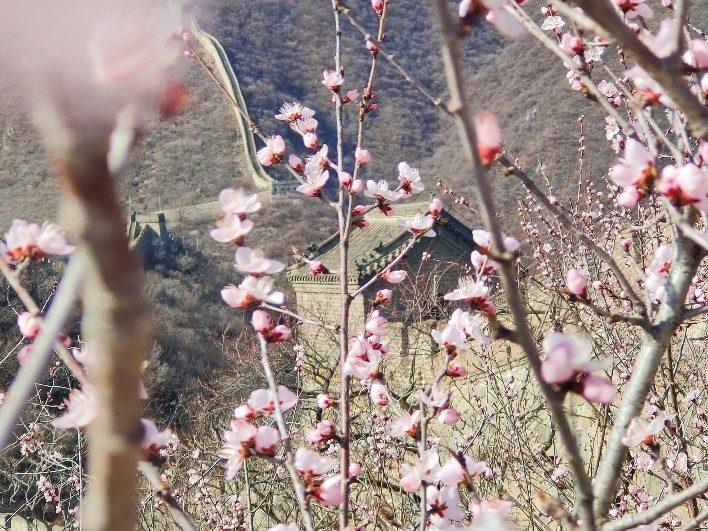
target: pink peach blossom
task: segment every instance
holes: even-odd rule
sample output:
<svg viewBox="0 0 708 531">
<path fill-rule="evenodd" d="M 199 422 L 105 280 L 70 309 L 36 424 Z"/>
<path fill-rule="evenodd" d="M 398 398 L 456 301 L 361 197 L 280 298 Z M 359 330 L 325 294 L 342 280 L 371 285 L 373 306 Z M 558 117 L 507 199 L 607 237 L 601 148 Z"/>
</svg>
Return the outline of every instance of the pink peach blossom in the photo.
<svg viewBox="0 0 708 531">
<path fill-rule="evenodd" d="M 294 463 L 295 467 L 300 474 L 307 479 L 310 479 L 324 475 L 336 465 L 336 461 L 324 457 L 313 451 L 306 448 L 298 448 L 295 454 L 295 459 Z"/>
<path fill-rule="evenodd" d="M 587 278 L 581 273 L 577 269 L 571 268 L 568 272 L 566 278 L 566 284 L 571 294 L 581 297 L 585 297 L 587 292 Z"/>
<path fill-rule="evenodd" d="M 229 188 L 221 191 L 219 195 L 219 201 L 222 212 L 228 216 L 231 215 L 239 217 L 243 220 L 247 215 L 255 213 L 259 211 L 262 205 L 259 198 L 258 194 L 246 195 L 242 189 L 233 189 Z"/>
<path fill-rule="evenodd" d="M 328 89 L 333 92 L 338 92 L 343 82 L 343 76 L 338 72 L 330 70 L 324 70 L 323 73 L 323 77 L 322 84 Z"/>
<path fill-rule="evenodd" d="M 36 317 L 29 312 L 20 312 L 17 318 L 17 325 L 23 336 L 29 339 L 35 339 L 39 334 L 40 330 L 39 323 Z"/>
<path fill-rule="evenodd" d="M 333 405 L 334 400 L 329 394 L 319 393 L 316 398 L 317 406 L 322 409 L 326 409 Z"/>
<path fill-rule="evenodd" d="M 69 397 L 65 402 L 66 412 L 64 416 L 54 419 L 51 423 L 53 427 L 60 429 L 68 429 L 84 427 L 94 420 L 98 413 L 98 406 L 95 393 L 92 387 L 86 385 L 80 390 L 75 388 L 71 390 Z"/>
<path fill-rule="evenodd" d="M 390 300 L 392 296 L 392 291 L 389 289 L 382 289 L 377 292 L 377 293 L 375 297 L 375 303 L 379 305 L 384 304 Z"/>
<path fill-rule="evenodd" d="M 501 131 L 497 121 L 496 115 L 490 112 L 480 112 L 475 117 L 475 127 L 477 135 L 479 156 L 483 164 L 488 166 L 494 161 L 497 155 L 501 150 Z"/>
<path fill-rule="evenodd" d="M 216 228 L 210 231 L 211 237 L 216 241 L 222 243 L 233 243 L 239 246 L 254 227 L 253 222 L 247 219 L 242 219 L 237 215 L 230 214 L 221 219 L 216 221 Z"/>
<path fill-rule="evenodd" d="M 307 119 L 313 117 L 315 113 L 313 110 L 303 106 L 300 103 L 295 102 L 291 103 L 285 103 L 281 106 L 279 114 L 275 115 L 276 119 L 290 122 L 292 125 L 301 119 Z"/>
<path fill-rule="evenodd" d="M 279 162 L 282 160 L 285 149 L 285 145 L 284 141 L 280 135 L 274 135 L 265 140 L 266 146 L 261 149 L 257 152 L 257 157 L 260 163 L 264 166 L 270 166 Z"/>
<path fill-rule="evenodd" d="M 355 154 L 355 159 L 358 164 L 362 166 L 370 162 L 371 158 L 371 155 L 369 151 L 358 146 L 356 147 Z"/>
<path fill-rule="evenodd" d="M 383 279 L 392 284 L 397 284 L 404 281 L 407 277 L 407 272 L 402 270 L 395 270 L 387 269 L 382 275 Z"/>
<path fill-rule="evenodd" d="M 305 178 L 305 183 L 297 187 L 297 191 L 311 197 L 321 197 L 323 188 L 329 178 L 329 171 L 319 171 L 321 172 L 308 174 Z"/>
<path fill-rule="evenodd" d="M 40 227 L 37 223 L 33 223 L 20 219 L 14 219 L 8 231 L 5 235 L 5 245 L 0 248 L 7 262 L 14 263 L 27 259 L 34 260 L 41 260 L 47 255 L 67 255 L 73 252 L 74 247 L 68 244 L 61 228 L 53 222 L 45 221 Z"/>
</svg>

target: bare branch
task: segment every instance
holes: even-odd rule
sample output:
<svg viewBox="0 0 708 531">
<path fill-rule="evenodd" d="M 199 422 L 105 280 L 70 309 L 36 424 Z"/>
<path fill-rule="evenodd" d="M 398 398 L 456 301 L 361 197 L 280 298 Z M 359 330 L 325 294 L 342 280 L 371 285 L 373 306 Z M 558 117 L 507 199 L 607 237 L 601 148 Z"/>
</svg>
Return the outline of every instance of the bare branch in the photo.
<svg viewBox="0 0 708 531">
<path fill-rule="evenodd" d="M 708 478 L 689 487 L 666 498 L 653 507 L 643 512 L 627 516 L 619 520 L 610 522 L 602 526 L 601 531 L 625 531 L 644 524 L 648 524 L 659 518 L 675 508 L 708 491 Z"/>
</svg>

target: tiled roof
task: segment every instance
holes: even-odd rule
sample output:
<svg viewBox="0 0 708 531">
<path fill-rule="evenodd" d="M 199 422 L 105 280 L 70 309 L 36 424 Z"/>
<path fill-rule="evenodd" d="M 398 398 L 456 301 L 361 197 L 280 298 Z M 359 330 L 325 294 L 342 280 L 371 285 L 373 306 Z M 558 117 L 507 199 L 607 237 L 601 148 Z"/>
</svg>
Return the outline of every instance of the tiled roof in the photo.
<svg viewBox="0 0 708 531">
<path fill-rule="evenodd" d="M 404 204 L 394 204 L 394 215 L 386 217 L 377 208 L 366 215 L 370 225 L 364 229 L 353 228 L 351 233 L 348 257 L 348 266 L 350 278 L 355 279 L 365 277 L 382 268 L 400 253 L 412 236 L 399 222 L 403 220 L 412 219 L 417 213 L 426 213 L 429 202 L 412 202 Z M 339 250 L 339 234 L 335 234 L 309 251 L 308 258 L 321 261 L 331 271 L 338 271 L 340 263 Z M 455 237 L 468 248 L 471 248 L 471 236 L 469 228 L 445 211 L 442 216 L 443 222 L 434 230 L 453 232 Z M 306 262 L 301 261 L 288 267 L 288 277 L 292 280 L 309 280 L 324 282 L 333 281 L 337 275 L 321 275 L 315 280 L 308 274 Z"/>
</svg>

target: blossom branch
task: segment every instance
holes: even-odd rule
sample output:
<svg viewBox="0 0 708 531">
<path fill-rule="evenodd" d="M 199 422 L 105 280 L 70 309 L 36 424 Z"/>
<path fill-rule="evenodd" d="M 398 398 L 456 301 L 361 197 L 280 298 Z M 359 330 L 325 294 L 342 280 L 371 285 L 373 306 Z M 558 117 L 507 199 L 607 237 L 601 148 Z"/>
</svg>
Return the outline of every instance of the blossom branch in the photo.
<svg viewBox="0 0 708 531">
<path fill-rule="evenodd" d="M 306 493 L 294 464 L 294 460 L 290 436 L 283 414 L 277 392 L 277 382 L 271 366 L 268 354 L 268 344 L 265 338 L 261 333 L 257 333 L 260 346 L 260 352 L 261 364 L 268 383 L 272 401 L 274 405 L 274 412 L 273 412 L 283 445 L 285 453 L 284 465 L 289 474 L 298 503 L 304 527 L 307 531 L 314 531 L 315 529 L 309 504 Z"/>
<path fill-rule="evenodd" d="M 23 266 L 19 266 L 13 271 L 4 261 L 0 260 L 0 271 L 7 280 L 9 284 L 17 294 L 27 310 L 34 316 L 40 329 L 44 326 L 44 320 L 41 316 L 42 311 L 29 293 L 19 281 L 18 274 Z M 79 383 L 86 385 L 88 381 L 85 371 L 69 352 L 64 344 L 55 338 L 54 342 L 52 346 L 55 352 Z M 46 358 L 44 362 L 46 365 Z"/>
<path fill-rule="evenodd" d="M 643 69 L 665 90 L 667 94 L 685 114 L 695 136 L 708 141 L 708 109 L 696 98 L 683 81 L 683 74 L 678 50 L 666 58 L 658 58 L 651 51 L 633 32 L 624 22 L 608 0 L 572 0 L 575 4 L 584 10 L 588 15 L 592 19 L 614 37 L 622 48 L 631 54 L 639 66 Z"/>
<path fill-rule="evenodd" d="M 461 59 L 457 32 L 449 12 L 449 4 L 444 0 L 436 0 L 435 5 L 442 28 L 443 34 L 442 56 L 451 99 L 449 106 L 454 116 L 465 157 L 475 176 L 474 190 L 485 227 L 491 234 L 493 253 L 501 257 L 505 250 L 501 229 L 498 222 L 491 189 L 486 176 L 486 170 L 479 156 L 476 133 L 469 107 L 465 100 L 465 92 L 462 80 Z M 568 457 L 569 464 L 576 481 L 576 501 L 582 521 L 582 529 L 591 530 L 595 527 L 592 506 L 593 493 L 591 484 L 582 459 L 575 434 L 566 416 L 561 402 L 555 392 L 541 377 L 541 364 L 540 355 L 529 326 L 511 261 L 502 261 L 500 265 L 500 274 L 516 329 L 517 337 L 532 368 L 558 430 Z"/>
<path fill-rule="evenodd" d="M 340 268 L 339 276 L 340 298 L 340 321 L 341 327 L 339 332 L 340 350 L 340 386 L 339 401 L 340 423 L 340 465 L 342 502 L 339 508 L 339 526 L 342 531 L 349 527 L 349 502 L 350 484 L 349 473 L 351 428 L 350 397 L 351 377 L 343 372 L 348 350 L 349 318 L 351 299 L 348 294 L 348 271 L 349 231 L 353 206 L 353 198 L 344 187 L 340 185 L 337 207 L 339 230 L 339 246 Z M 335 110 L 336 116 L 337 150 L 338 173 L 340 177 L 343 170 L 343 101 L 338 89 L 334 94 L 336 106 Z M 340 76 L 344 75 L 341 59 L 341 35 L 340 12 L 337 0 L 332 0 L 335 28 L 335 70 Z"/>
<path fill-rule="evenodd" d="M 317 326 L 324 329 L 333 331 L 337 332 L 341 329 L 341 325 L 334 325 L 320 322 L 303 317 L 300 315 L 286 309 L 275 306 L 265 303 L 261 303 L 261 307 L 292 317 L 298 320 L 299 322 L 310 325 Z"/>
<path fill-rule="evenodd" d="M 619 406 L 612 431 L 594 481 L 594 513 L 598 519 L 603 518 L 607 513 L 613 498 L 616 485 L 620 475 L 622 463 L 626 457 L 628 449 L 623 440 L 627 428 L 633 418 L 639 415 L 668 345 L 677 327 L 682 321 L 683 305 L 692 280 L 706 252 L 686 238 L 678 238 L 674 259 L 667 282 L 667 297 L 659 308 L 651 328 L 643 334 L 642 345 L 632 372 L 632 376 L 624 390 L 622 401 Z"/>
<path fill-rule="evenodd" d="M 387 266 L 382 271 L 375 275 L 368 281 L 348 296 L 353 299 L 360 295 L 370 287 L 385 273 L 389 271 L 401 261 L 419 239 L 417 237 L 413 237 L 410 241 L 397 257 Z"/>
<path fill-rule="evenodd" d="M 523 8 L 514 3 L 513 6 L 508 4 L 505 8 L 508 12 L 513 14 L 529 31 L 538 40 L 550 51 L 561 59 L 565 65 L 575 73 L 583 82 L 584 86 L 589 93 L 589 96 L 597 102 L 608 115 L 612 116 L 627 136 L 635 134 L 634 128 L 629 123 L 615 108 L 600 91 L 593 80 L 591 79 L 583 65 L 576 64 L 569 55 L 559 46 L 557 41 L 555 41 L 540 29 Z"/>
<path fill-rule="evenodd" d="M 641 525 L 650 523 L 677 507 L 684 504 L 708 491 L 708 478 L 689 487 L 666 498 L 648 510 L 622 518 L 622 519 L 610 522 L 602 526 L 601 531 L 625 531 Z"/>
<path fill-rule="evenodd" d="M 9 437 L 12 433 L 14 425 L 21 413 L 35 385 L 40 379 L 41 374 L 46 365 L 49 354 L 56 343 L 56 339 L 63 328 L 66 320 L 75 302 L 85 271 L 85 258 L 79 250 L 70 260 L 56 294 L 45 319 L 42 324 L 40 333 L 34 343 L 32 354 L 27 362 L 20 369 L 17 376 L 7 393 L 0 409 L 0 453 L 4 452 Z M 18 292 L 28 308 L 36 305 L 24 288 L 20 285 L 13 286 Z M 0 259 L 0 268 L 9 268 Z M 12 283 L 11 279 L 15 275 L 9 275 L 8 280 Z"/>
<path fill-rule="evenodd" d="M 339 4 L 343 15 L 345 15 L 353 27 L 359 31 L 365 39 L 374 43 L 378 49 L 380 54 L 410 83 L 425 97 L 437 107 L 450 116 L 451 113 L 442 99 L 434 95 L 398 61 L 394 53 L 388 51 L 382 41 L 381 33 L 378 39 L 374 38 L 363 26 L 354 15 L 351 8 L 345 6 L 340 0 Z"/>
<path fill-rule="evenodd" d="M 699 514 L 678 531 L 691 531 L 699 527 L 704 521 L 708 520 L 708 508 Z"/>
<path fill-rule="evenodd" d="M 576 302 L 589 308 L 598 315 L 603 317 L 610 323 L 623 322 L 644 328 L 648 327 L 646 319 L 638 316 L 622 315 L 613 313 L 602 308 L 593 303 L 593 301 L 585 297 L 580 297 L 572 295 L 567 299 L 571 302 Z"/>
<path fill-rule="evenodd" d="M 163 481 L 157 468 L 148 462 L 141 460 L 138 465 L 139 469 L 150 483 L 156 490 L 156 495 L 166 506 L 173 518 L 176 524 L 184 531 L 198 531 L 191 520 L 175 497 L 169 485 Z"/>
<path fill-rule="evenodd" d="M 553 214 L 559 223 L 568 229 L 605 262 L 612 271 L 624 290 L 627 292 L 634 306 L 642 314 L 646 314 L 646 306 L 620 268 L 613 258 L 567 218 L 557 206 L 552 203 L 548 198 L 536 185 L 531 178 L 526 175 L 507 155 L 503 155 L 498 158 L 498 162 L 506 169 L 507 173 L 516 176 L 532 194 L 545 206 L 547 210 Z"/>
</svg>

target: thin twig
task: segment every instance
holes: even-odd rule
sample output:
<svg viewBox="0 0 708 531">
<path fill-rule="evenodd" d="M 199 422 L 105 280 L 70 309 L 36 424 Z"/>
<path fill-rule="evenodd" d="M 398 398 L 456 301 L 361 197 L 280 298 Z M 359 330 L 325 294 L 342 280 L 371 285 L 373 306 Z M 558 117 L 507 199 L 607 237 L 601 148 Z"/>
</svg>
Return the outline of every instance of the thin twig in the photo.
<svg viewBox="0 0 708 531">
<path fill-rule="evenodd" d="M 469 105 L 466 101 L 462 73 L 462 64 L 457 31 L 449 12 L 449 4 L 444 0 L 436 0 L 435 5 L 443 31 L 442 57 L 451 98 L 449 107 L 453 112 L 464 154 L 476 179 L 474 189 L 484 225 L 491 235 L 493 255 L 501 256 L 505 254 L 504 242 L 495 207 L 491 187 L 478 152 L 476 133 Z M 559 397 L 541 376 L 541 361 L 539 352 L 527 320 L 525 307 L 520 295 L 512 260 L 503 260 L 500 264 L 499 272 L 506 293 L 509 306 L 516 328 L 516 335 L 536 378 L 561 437 L 575 481 L 577 503 L 582 523 L 582 529 L 590 531 L 596 527 L 592 507 L 592 487 L 581 456 L 575 433 L 566 416 Z"/>
<path fill-rule="evenodd" d="M 267 380 L 274 406 L 274 415 L 284 449 L 285 453 L 284 464 L 289 474 L 295 493 L 298 503 L 304 527 L 308 531 L 315 531 L 310 508 L 306 493 L 294 464 L 294 456 L 291 444 L 290 435 L 283 414 L 278 397 L 277 384 L 276 379 L 271 366 L 268 351 L 268 344 L 263 335 L 259 333 L 257 334 L 260 346 L 261 362 L 262 367 Z"/>
<path fill-rule="evenodd" d="M 175 497 L 170 486 L 162 480 L 159 470 L 151 464 L 142 460 L 138 463 L 138 467 L 145 477 L 156 490 L 157 497 L 164 503 L 178 526 L 184 531 L 197 531 L 196 527 L 192 522 L 190 518 Z"/>
<path fill-rule="evenodd" d="M 601 527 L 601 531 L 624 531 L 641 525 L 648 524 L 659 518 L 675 508 L 708 491 L 708 478 L 689 487 L 666 498 L 653 507 L 643 512 L 627 516 L 621 519 L 610 522 Z"/>
</svg>

